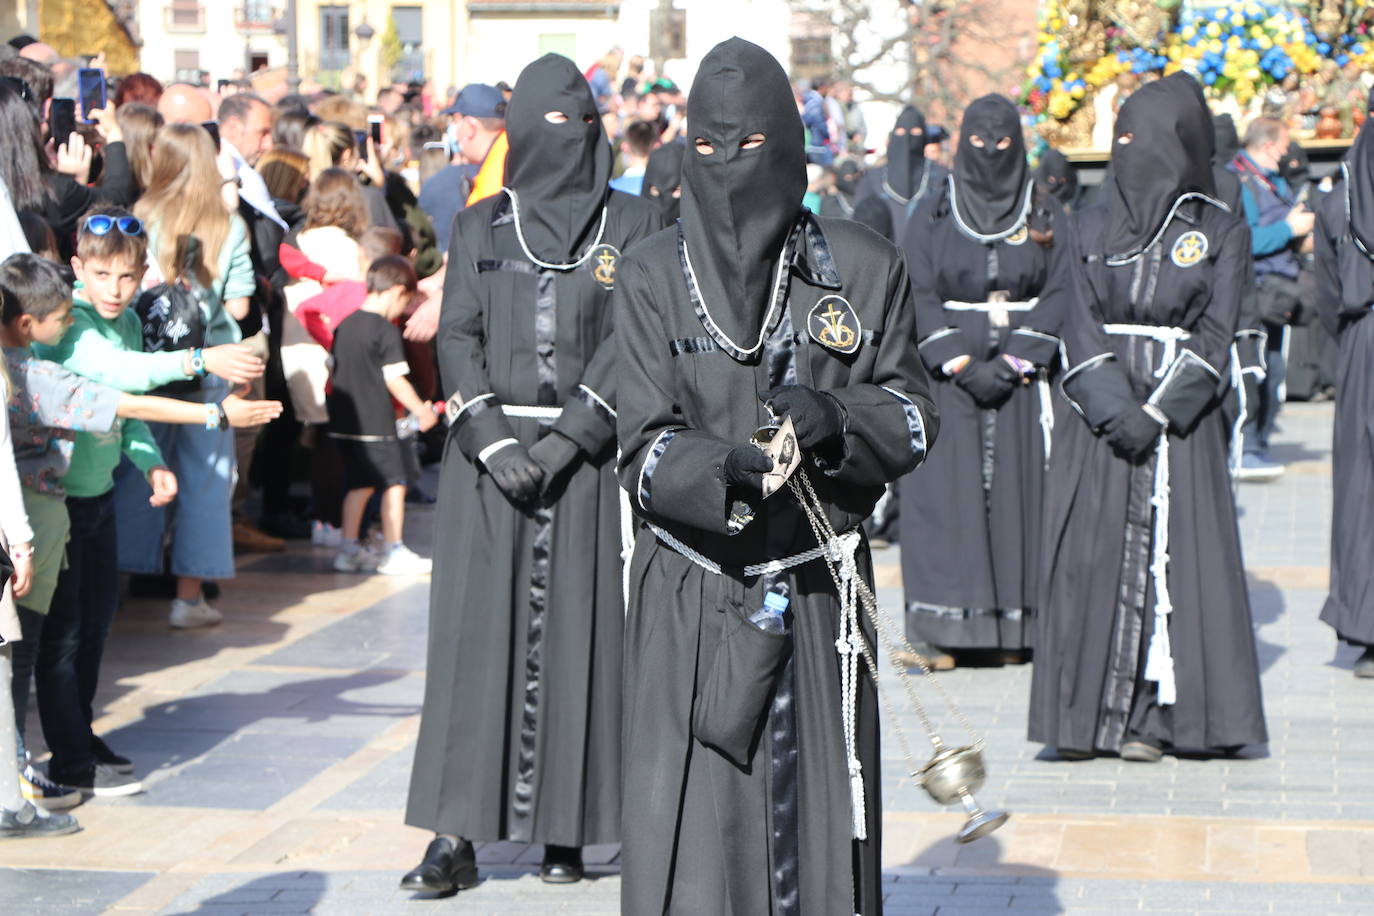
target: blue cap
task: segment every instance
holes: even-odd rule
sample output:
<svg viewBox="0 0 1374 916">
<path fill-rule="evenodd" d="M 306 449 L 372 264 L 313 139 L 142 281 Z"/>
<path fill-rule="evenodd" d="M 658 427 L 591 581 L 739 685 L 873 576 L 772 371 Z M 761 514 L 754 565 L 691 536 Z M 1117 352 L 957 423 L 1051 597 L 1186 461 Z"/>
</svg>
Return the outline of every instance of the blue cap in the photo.
<svg viewBox="0 0 1374 916">
<path fill-rule="evenodd" d="M 474 83 L 466 86 L 461 90 L 450 105 L 440 113 L 444 115 L 459 115 L 483 118 L 505 118 L 506 102 L 501 92 L 495 87 L 485 84 Z"/>
<path fill-rule="evenodd" d="M 780 614 L 785 611 L 790 601 L 787 596 L 771 590 L 765 594 L 764 601 L 764 607 L 776 614 Z"/>
</svg>

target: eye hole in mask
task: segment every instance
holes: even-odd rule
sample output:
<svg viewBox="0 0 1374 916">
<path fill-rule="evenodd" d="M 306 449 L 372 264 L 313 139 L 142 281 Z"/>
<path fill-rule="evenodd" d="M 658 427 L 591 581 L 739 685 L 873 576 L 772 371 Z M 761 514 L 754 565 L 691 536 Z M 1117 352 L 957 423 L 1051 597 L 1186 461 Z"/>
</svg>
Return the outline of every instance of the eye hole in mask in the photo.
<svg viewBox="0 0 1374 916">
<path fill-rule="evenodd" d="M 755 149 L 762 146 L 766 141 L 766 136 L 760 132 L 756 132 L 750 134 L 740 142 L 739 147 L 746 150 Z"/>
<path fill-rule="evenodd" d="M 547 122 L 554 124 L 560 124 L 567 123 L 569 119 L 565 113 L 560 111 L 550 111 L 545 113 L 544 117 Z"/>
<path fill-rule="evenodd" d="M 1127 132 L 1117 137 L 1116 144 L 1122 146 L 1128 146 L 1133 140 L 1133 133 Z"/>
</svg>

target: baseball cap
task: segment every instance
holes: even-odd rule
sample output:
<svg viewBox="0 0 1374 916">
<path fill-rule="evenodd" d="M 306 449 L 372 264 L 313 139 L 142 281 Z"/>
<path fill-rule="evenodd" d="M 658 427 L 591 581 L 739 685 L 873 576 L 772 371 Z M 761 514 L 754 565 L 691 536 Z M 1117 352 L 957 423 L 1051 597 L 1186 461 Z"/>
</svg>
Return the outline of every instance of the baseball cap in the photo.
<svg viewBox="0 0 1374 916">
<path fill-rule="evenodd" d="M 459 115 L 483 118 L 505 118 L 506 102 L 500 91 L 495 87 L 485 84 L 474 83 L 466 86 L 461 90 L 450 105 L 440 113 L 444 115 Z"/>
</svg>

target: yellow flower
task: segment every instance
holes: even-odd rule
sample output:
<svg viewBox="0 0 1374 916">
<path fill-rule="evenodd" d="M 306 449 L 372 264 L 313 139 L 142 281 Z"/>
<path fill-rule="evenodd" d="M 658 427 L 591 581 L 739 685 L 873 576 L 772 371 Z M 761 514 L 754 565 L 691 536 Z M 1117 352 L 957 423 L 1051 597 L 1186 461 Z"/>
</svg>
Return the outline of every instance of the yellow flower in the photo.
<svg viewBox="0 0 1374 916">
<path fill-rule="evenodd" d="M 1213 39 L 1218 38 L 1221 34 L 1221 29 L 1219 24 L 1215 22 L 1210 22 L 1206 28 L 1206 34 Z"/>
</svg>

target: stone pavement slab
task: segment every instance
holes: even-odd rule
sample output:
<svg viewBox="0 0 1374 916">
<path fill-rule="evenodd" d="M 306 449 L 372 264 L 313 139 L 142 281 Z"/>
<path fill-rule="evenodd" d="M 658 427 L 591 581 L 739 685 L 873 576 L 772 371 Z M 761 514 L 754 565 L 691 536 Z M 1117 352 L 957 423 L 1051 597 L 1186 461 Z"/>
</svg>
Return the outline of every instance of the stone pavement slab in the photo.
<svg viewBox="0 0 1374 916">
<path fill-rule="evenodd" d="M 479 848 L 484 884 L 454 900 L 418 900 L 395 889 L 395 880 L 419 858 L 428 837 L 401 823 L 423 684 L 427 581 L 336 574 L 329 566 L 330 551 L 295 545 L 286 555 L 242 558 L 241 573 L 220 599 L 227 623 L 214 631 L 169 632 L 163 602 L 126 600 L 110 645 L 96 729 L 137 762 L 149 790 L 139 797 L 87 803 L 76 811 L 86 829 L 73 836 L 40 842 L 0 843 L 0 895 L 25 901 L 24 913 L 373 913 L 612 914 L 618 910 L 617 848 L 587 851 L 596 879 L 571 887 L 547 887 L 537 880 L 538 847 L 496 842 Z M 892 730 L 899 723 L 919 750 L 922 738 L 890 672 L 883 677 L 900 710 L 884 727 L 884 905 L 889 916 L 962 913 L 1374 913 L 1374 684 L 1354 681 L 1349 669 L 1354 657 L 1316 619 L 1326 592 L 1330 405 L 1288 405 L 1276 455 L 1294 463 L 1281 481 L 1237 492 L 1272 740 L 1226 761 L 1169 757 L 1155 767 L 1106 759 L 1061 763 L 1024 739 L 1029 666 L 966 668 L 937 675 L 987 738 L 988 785 L 978 794 L 984 804 L 1013 811 L 1011 822 L 991 838 L 965 847 L 952 842 L 962 815 L 937 808 L 912 781 Z M 903 601 L 897 551 L 875 553 L 880 603 L 895 614 Z M 409 539 L 426 553 L 434 513 L 411 507 Z M 43 751 L 36 716 L 29 724 L 34 750 Z"/>
</svg>

